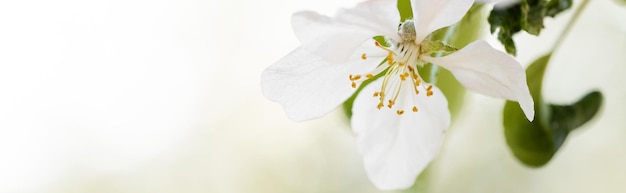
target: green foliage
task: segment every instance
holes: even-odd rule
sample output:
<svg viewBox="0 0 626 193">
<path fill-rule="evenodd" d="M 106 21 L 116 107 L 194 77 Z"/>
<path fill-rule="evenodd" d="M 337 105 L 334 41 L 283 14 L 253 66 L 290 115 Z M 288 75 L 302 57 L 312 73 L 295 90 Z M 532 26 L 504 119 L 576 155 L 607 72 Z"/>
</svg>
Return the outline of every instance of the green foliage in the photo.
<svg viewBox="0 0 626 193">
<path fill-rule="evenodd" d="M 498 31 L 498 39 L 505 47 L 506 51 L 510 54 L 515 55 L 516 51 L 515 42 L 511 37 L 522 30 L 534 35 L 539 35 L 541 31 L 544 27 L 543 22 L 545 17 L 553 17 L 565 10 L 571 8 L 572 4 L 572 0 L 522 0 L 520 3 L 503 9 L 493 9 L 488 17 L 488 21 L 491 26 L 491 33 Z"/>
<path fill-rule="evenodd" d="M 410 0 L 398 0 L 397 3 L 398 10 L 400 14 L 401 20 L 402 22 L 413 17 L 412 8 L 410 2 Z"/>
<path fill-rule="evenodd" d="M 522 14 L 521 25 L 524 30 L 531 34 L 535 35 L 539 35 L 540 31 L 544 27 L 543 23 L 543 19 L 546 13 L 545 8 L 546 1 L 542 0 L 524 0 L 521 5 Z"/>
<path fill-rule="evenodd" d="M 545 103 L 541 97 L 541 92 L 544 73 L 551 56 L 551 53 L 540 58 L 531 64 L 526 71 L 527 75 L 527 82 L 535 104 L 535 120 L 532 122 L 528 122 L 525 117 L 517 102 L 507 101 L 504 108 L 503 117 L 504 131 L 506 140 L 509 147 L 517 158 L 522 162 L 527 165 L 535 167 L 539 167 L 548 163 L 564 142 L 570 132 L 582 125 L 594 117 L 600 108 L 602 101 L 602 93 L 595 91 L 590 93 L 574 104 L 568 105 L 553 105 Z"/>
<path fill-rule="evenodd" d="M 513 35 L 517 33 L 522 30 L 521 23 L 521 6 L 517 5 L 503 9 L 493 9 L 488 17 L 488 21 L 491 25 L 490 30 L 492 34 L 499 29 L 498 34 L 498 39 L 505 47 L 507 53 L 515 55 L 516 53 L 516 48 L 514 40 L 512 38 Z"/>
<path fill-rule="evenodd" d="M 548 2 L 546 6 L 546 10 L 545 15 L 552 17 L 556 16 L 559 13 L 565 10 L 570 8 L 573 5 L 572 0 L 552 0 Z"/>
<path fill-rule="evenodd" d="M 565 130 L 570 131 L 582 125 L 587 121 L 594 117 L 598 110 L 601 105 L 603 98 L 601 92 L 597 91 L 594 91 L 589 93 L 577 102 L 571 105 L 550 105 L 551 114 L 550 127 L 559 130 Z"/>
</svg>

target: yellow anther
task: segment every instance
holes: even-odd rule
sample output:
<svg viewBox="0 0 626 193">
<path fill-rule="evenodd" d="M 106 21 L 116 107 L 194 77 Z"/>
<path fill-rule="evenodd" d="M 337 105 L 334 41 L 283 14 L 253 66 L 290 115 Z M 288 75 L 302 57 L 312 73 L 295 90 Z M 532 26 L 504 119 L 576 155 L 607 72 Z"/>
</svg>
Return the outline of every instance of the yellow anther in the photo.
<svg viewBox="0 0 626 193">
<path fill-rule="evenodd" d="M 390 103 L 386 106 L 389 108 L 392 108 L 395 103 L 393 100 L 389 100 L 388 102 Z"/>
<path fill-rule="evenodd" d="M 374 92 L 373 96 L 376 97 L 380 96 L 379 95 L 379 92 Z"/>
<path fill-rule="evenodd" d="M 433 91 L 427 91 L 427 96 L 429 97 L 433 95 Z"/>
<path fill-rule="evenodd" d="M 381 101 L 377 106 L 378 109 L 380 110 L 384 105 Z"/>
<path fill-rule="evenodd" d="M 357 80 L 359 80 L 361 77 L 361 75 L 357 75 L 353 76 L 351 74 L 351 79 L 352 81 Z"/>
<path fill-rule="evenodd" d="M 398 115 L 402 115 L 404 112 L 404 110 L 397 110 L 397 113 Z"/>
<path fill-rule="evenodd" d="M 367 56 L 364 52 L 361 56 L 361 57 L 362 60 L 366 60 L 367 58 Z"/>
<path fill-rule="evenodd" d="M 402 74 L 401 73 L 400 77 L 402 81 L 405 81 L 406 80 L 406 76 L 405 76 Z"/>
<path fill-rule="evenodd" d="M 418 112 L 418 110 L 416 106 L 413 106 L 412 111 L 414 112 Z"/>
<path fill-rule="evenodd" d="M 419 86 L 421 82 L 421 79 L 416 79 L 415 86 Z"/>
<path fill-rule="evenodd" d="M 431 91 L 433 87 L 434 86 L 430 85 L 427 87 L 427 91 Z"/>
<path fill-rule="evenodd" d="M 356 86 L 357 86 L 355 82 L 352 82 L 351 86 L 353 87 L 351 88 L 356 88 Z"/>
<path fill-rule="evenodd" d="M 416 95 L 419 94 L 419 91 L 416 87 L 415 92 Z"/>
<path fill-rule="evenodd" d="M 372 74 L 368 74 L 367 73 L 366 78 L 370 79 L 368 78 L 372 78 L 375 76 Z"/>
<path fill-rule="evenodd" d="M 414 71 L 414 69 L 410 66 L 408 66 L 408 68 L 410 71 Z"/>
<path fill-rule="evenodd" d="M 383 92 L 381 92 L 379 93 L 380 97 L 384 97 L 385 95 L 385 93 Z"/>
<path fill-rule="evenodd" d="M 401 66 L 404 66 L 404 63 L 403 62 L 399 62 L 400 67 Z"/>
<path fill-rule="evenodd" d="M 413 74 L 413 79 L 418 79 L 418 75 L 417 74 Z"/>
<path fill-rule="evenodd" d="M 394 62 L 393 54 L 392 52 L 388 52 L 388 54 L 386 58 L 389 65 L 392 65 Z"/>
</svg>

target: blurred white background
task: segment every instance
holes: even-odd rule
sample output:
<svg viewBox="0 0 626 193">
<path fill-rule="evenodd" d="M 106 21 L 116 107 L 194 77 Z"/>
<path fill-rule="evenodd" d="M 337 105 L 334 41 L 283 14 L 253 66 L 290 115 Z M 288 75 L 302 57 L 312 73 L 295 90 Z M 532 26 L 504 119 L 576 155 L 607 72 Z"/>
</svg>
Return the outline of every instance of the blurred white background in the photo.
<svg viewBox="0 0 626 193">
<path fill-rule="evenodd" d="M 339 8 L 352 6 L 357 0 L 325 1 L 295 0 L 242 1 L 160 0 L 106 0 L 96 1 L 58 0 L 0 1 L 0 192 L 214 192 L 218 193 L 273 192 L 377 192 L 365 176 L 349 125 L 339 110 L 319 120 L 298 123 L 287 120 L 279 104 L 265 100 L 259 86 L 261 71 L 299 45 L 289 26 L 292 12 L 308 9 L 331 15 Z M 551 163 L 540 169 L 526 168 L 514 159 L 506 147 L 501 129 L 501 100 L 472 94 L 446 139 L 439 157 L 429 168 L 427 190 L 433 192 L 625 192 L 626 164 L 626 89 L 621 82 L 626 81 L 626 9 L 609 0 L 598 0 L 591 2 L 561 50 L 556 53 L 546 76 L 545 96 L 548 100 L 563 103 L 572 102 L 591 89 L 598 88 L 605 94 L 605 104 L 597 119 L 574 132 Z M 547 28 L 539 38 L 526 35 L 517 36 L 519 59 L 525 65 L 548 49 L 573 11 L 569 11 L 556 19 L 547 20 Z"/>
</svg>

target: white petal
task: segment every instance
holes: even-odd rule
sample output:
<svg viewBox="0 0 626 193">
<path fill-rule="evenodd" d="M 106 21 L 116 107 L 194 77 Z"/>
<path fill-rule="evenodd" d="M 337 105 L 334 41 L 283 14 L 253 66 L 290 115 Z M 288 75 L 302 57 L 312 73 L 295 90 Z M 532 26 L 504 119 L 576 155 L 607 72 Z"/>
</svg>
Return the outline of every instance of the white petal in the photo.
<svg viewBox="0 0 626 193">
<path fill-rule="evenodd" d="M 335 18 L 332 18 L 315 13 L 307 11 L 294 14 L 292 18 L 292 23 L 294 31 L 301 43 L 302 47 L 312 52 L 333 63 L 341 63 L 345 62 L 352 52 L 365 41 L 375 36 L 382 35 L 397 39 L 397 26 L 399 23 L 399 16 L 395 7 L 397 1 L 377 0 L 375 1 L 369 1 L 359 4 L 355 8 L 342 10 Z"/>
<path fill-rule="evenodd" d="M 458 51 L 447 56 L 437 58 L 425 57 L 424 59 L 428 61 L 441 66 L 451 71 L 458 81 L 467 88 L 483 94 L 515 101 L 518 101 L 528 120 L 532 121 L 534 118 L 534 104 L 527 85 L 525 72 L 522 66 L 511 56 L 493 48 L 487 43 L 481 40 L 477 40 Z"/>
<path fill-rule="evenodd" d="M 440 146 L 445 130 L 450 126 L 450 116 L 446 99 L 438 88 L 433 88 L 434 96 L 428 97 L 423 94 L 415 95 L 411 86 L 403 86 L 399 97 L 393 110 L 386 107 L 377 110 L 378 99 L 370 95 L 375 91 L 379 90 L 382 81 L 378 80 L 364 88 L 355 100 L 352 112 L 352 128 L 356 134 L 358 149 L 364 159 L 364 165 L 368 176 L 377 188 L 383 190 L 404 189 L 412 186 L 416 178 L 436 155 Z M 401 108 L 405 111 L 403 115 L 397 115 L 397 108 Z M 419 112 L 412 112 L 413 105 L 417 106 Z"/>
<path fill-rule="evenodd" d="M 461 20 L 466 13 L 471 7 L 474 1 L 475 0 L 411 0 L 411 2 L 416 30 L 416 43 L 419 43 L 428 35 L 438 29 L 449 26 Z"/>
<path fill-rule="evenodd" d="M 289 118 L 296 121 L 308 120 L 322 116 L 331 111 L 344 102 L 356 89 L 352 88 L 349 78 L 349 74 L 364 74 L 375 69 L 382 59 L 369 57 L 367 60 L 362 60 L 359 53 L 360 49 L 352 55 L 349 63 L 339 64 L 332 64 L 302 48 L 298 48 L 262 72 L 261 84 L 264 95 L 271 100 L 278 102 L 282 104 Z M 370 44 L 373 45 L 373 41 L 369 41 Z M 382 54 L 370 54 L 373 55 L 384 55 Z"/>
<path fill-rule="evenodd" d="M 344 23 L 360 26 L 376 32 L 389 38 L 392 38 L 396 40 L 400 40 L 398 34 L 398 26 L 400 22 L 400 16 L 397 7 L 397 0 L 370 0 L 359 4 L 355 7 L 351 9 L 344 9 L 339 12 L 336 17 L 337 20 Z"/>
</svg>

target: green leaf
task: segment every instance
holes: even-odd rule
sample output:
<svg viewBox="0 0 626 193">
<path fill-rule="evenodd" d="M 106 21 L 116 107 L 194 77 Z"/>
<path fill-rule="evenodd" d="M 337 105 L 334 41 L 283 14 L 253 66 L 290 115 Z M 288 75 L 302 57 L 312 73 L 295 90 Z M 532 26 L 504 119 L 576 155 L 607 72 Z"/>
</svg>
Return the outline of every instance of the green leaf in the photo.
<svg viewBox="0 0 626 193">
<path fill-rule="evenodd" d="M 532 96 L 535 103 L 535 120 L 529 123 L 517 102 L 509 101 L 506 102 L 503 113 L 504 129 L 505 138 L 509 147 L 517 158 L 519 160 L 525 164 L 532 166 L 541 166 L 548 162 L 552 157 L 554 153 L 554 145 L 548 132 L 543 129 L 540 122 L 542 112 L 541 91 L 541 85 L 547 64 L 552 54 L 549 54 L 540 58 L 531 64 L 526 71 L 527 75 L 527 82 Z"/>
<path fill-rule="evenodd" d="M 400 15 L 401 19 L 402 22 L 408 19 L 414 18 L 413 17 L 412 8 L 410 2 L 410 0 L 398 0 L 397 3 L 398 10 Z"/>
<path fill-rule="evenodd" d="M 551 115 L 550 127 L 555 128 L 558 130 L 566 130 L 571 131 L 579 127 L 594 117 L 600 108 L 602 103 L 603 99 L 602 93 L 598 91 L 594 91 L 589 93 L 581 99 L 575 103 L 571 105 L 550 105 L 551 109 Z"/>
<path fill-rule="evenodd" d="M 521 6 L 518 4 L 504 9 L 493 9 L 488 17 L 488 21 L 491 25 L 490 30 L 493 34 L 497 29 L 498 33 L 498 39 L 504 46 L 508 54 L 516 55 L 516 47 L 514 42 L 512 36 L 522 30 L 521 23 Z"/>
<path fill-rule="evenodd" d="M 546 3 L 545 0 L 526 0 L 522 2 L 522 16 L 521 25 L 524 30 L 533 35 L 539 35 L 540 31 L 544 27 L 543 23 L 543 19 L 545 16 L 545 10 L 544 8 Z"/>
<path fill-rule="evenodd" d="M 526 71 L 527 75 L 527 82 L 532 96 L 535 103 L 535 120 L 532 122 L 528 122 L 525 117 L 517 102 L 507 101 L 504 108 L 503 115 L 503 119 L 504 131 L 507 144 L 517 159 L 529 166 L 536 167 L 542 166 L 549 162 L 565 141 L 569 133 L 593 118 L 600 108 L 602 101 L 602 94 L 597 91 L 591 92 L 577 102 L 571 105 L 551 105 L 544 102 L 541 97 L 541 92 L 544 73 L 551 56 L 551 53 L 540 58 L 531 64 Z"/>
<path fill-rule="evenodd" d="M 571 8 L 572 4 L 573 4 L 572 0 L 551 0 L 547 3 L 546 8 L 546 10 L 545 15 L 548 16 L 553 17 L 557 15 L 559 13 L 570 8 Z"/>
<path fill-rule="evenodd" d="M 506 51 L 510 54 L 515 55 L 516 51 L 515 44 L 512 36 L 523 30 L 533 35 L 539 35 L 544 26 L 544 22 L 545 17 L 553 17 L 565 10 L 566 10 L 572 7 L 572 0 L 523 0 L 519 3 L 503 9 L 493 9 L 488 17 L 488 21 L 491 26 L 491 33 L 498 31 L 498 39 L 505 47 Z"/>
</svg>

